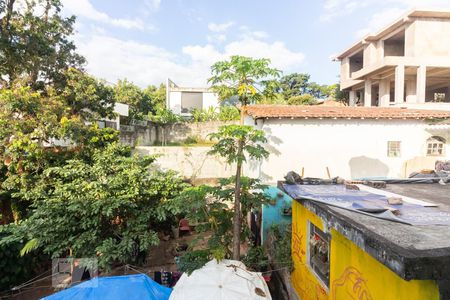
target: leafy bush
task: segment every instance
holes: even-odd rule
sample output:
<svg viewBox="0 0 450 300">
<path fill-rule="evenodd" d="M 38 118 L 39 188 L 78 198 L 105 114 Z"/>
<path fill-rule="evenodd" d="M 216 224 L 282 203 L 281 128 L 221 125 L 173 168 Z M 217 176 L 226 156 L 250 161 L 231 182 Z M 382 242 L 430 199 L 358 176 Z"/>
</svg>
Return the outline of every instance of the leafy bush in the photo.
<svg viewBox="0 0 450 300">
<path fill-rule="evenodd" d="M 293 269 L 293 263 L 291 253 L 291 244 L 292 232 L 291 225 L 273 225 L 270 229 L 270 233 L 273 237 L 272 248 L 274 252 L 274 257 L 276 262 L 278 266 L 276 267 L 287 267 L 291 272 Z"/>
<path fill-rule="evenodd" d="M 256 271 L 262 272 L 266 271 L 269 264 L 269 261 L 266 253 L 263 247 L 261 246 L 254 246 L 249 249 L 246 255 L 242 258 L 242 262 L 248 267 Z"/>
<path fill-rule="evenodd" d="M 238 108 L 234 106 L 221 106 L 219 109 L 218 120 L 221 121 L 230 121 L 239 120 L 240 118 L 240 112 Z"/>
<path fill-rule="evenodd" d="M 289 98 L 287 102 L 288 102 L 289 105 L 315 105 L 317 104 L 317 100 L 312 95 L 308 94 L 302 94 L 304 95 L 294 96 Z"/>
<path fill-rule="evenodd" d="M 194 109 L 192 112 L 192 117 L 191 121 L 196 122 L 221 121 L 230 121 L 239 120 L 240 116 L 240 113 L 237 107 L 233 106 L 220 106 L 218 109 L 211 107 L 207 109 Z"/>
<path fill-rule="evenodd" d="M 40 267 L 44 262 L 46 257 L 39 253 L 37 255 L 22 257 L 20 255 L 20 251 L 24 245 L 22 233 L 18 232 L 18 227 L 16 224 L 0 225 L 0 268 L 1 272 L 0 281 L 0 292 L 7 290 L 28 280 L 35 276 Z"/>
<path fill-rule="evenodd" d="M 77 159 L 69 160 L 65 166 L 45 169 L 41 183 L 31 193 L 39 200 L 35 201 L 34 210 L 30 218 L 22 223 L 23 230 L 28 233 L 29 242 L 53 258 L 71 255 L 75 257 L 97 257 L 101 269 L 109 269 L 114 262 L 133 262 L 137 252 L 146 253 L 150 246 L 158 244 L 159 240 L 155 230 L 161 222 L 171 216 L 170 212 L 162 209 L 162 205 L 180 192 L 185 186 L 175 173 L 152 170 L 153 157 L 145 157 L 131 156 L 130 148 L 113 143 L 105 149 L 95 151 L 90 163 Z"/>
</svg>

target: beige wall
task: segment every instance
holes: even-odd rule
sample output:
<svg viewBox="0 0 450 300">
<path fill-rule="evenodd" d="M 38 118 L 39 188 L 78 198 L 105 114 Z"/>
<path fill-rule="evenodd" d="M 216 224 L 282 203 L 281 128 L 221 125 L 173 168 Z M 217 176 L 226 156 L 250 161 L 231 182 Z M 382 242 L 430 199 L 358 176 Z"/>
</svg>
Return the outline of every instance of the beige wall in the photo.
<svg viewBox="0 0 450 300">
<path fill-rule="evenodd" d="M 413 33 L 414 39 L 413 43 L 408 41 L 407 49 L 412 46 L 413 48 L 407 53 L 411 56 L 420 57 L 444 57 L 448 58 L 450 55 L 450 20 L 440 19 L 419 19 L 414 22 L 413 28 L 414 32 Z"/>
</svg>

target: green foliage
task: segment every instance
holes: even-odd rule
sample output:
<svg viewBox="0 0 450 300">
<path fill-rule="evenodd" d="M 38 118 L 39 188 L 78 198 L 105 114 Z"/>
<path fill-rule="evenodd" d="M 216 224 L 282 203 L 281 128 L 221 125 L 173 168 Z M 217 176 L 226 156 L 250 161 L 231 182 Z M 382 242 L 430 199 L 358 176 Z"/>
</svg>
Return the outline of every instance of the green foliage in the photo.
<svg viewBox="0 0 450 300">
<path fill-rule="evenodd" d="M 24 245 L 23 240 L 23 233 L 18 230 L 18 226 L 15 224 L 9 224 L 7 225 L 0 225 L 0 270 L 2 270 L 0 278 L 0 291 L 11 289 L 13 286 L 30 279 L 34 276 L 44 261 L 44 257 L 32 256 L 21 257 L 19 254 Z"/>
<path fill-rule="evenodd" d="M 114 108 L 115 102 L 113 91 L 106 83 L 76 69 L 71 68 L 64 72 L 65 80 L 55 85 L 55 91 L 51 90 L 50 92 L 63 101 L 65 107 L 69 110 L 67 114 L 78 116 L 84 120 L 89 121 L 98 120 L 102 118 L 115 118 Z"/>
<path fill-rule="evenodd" d="M 218 120 L 221 121 L 232 121 L 239 120 L 240 118 L 240 113 L 238 109 L 234 106 L 221 106 L 219 109 Z"/>
<path fill-rule="evenodd" d="M 188 274 L 188 275 L 192 274 L 192 272 L 204 266 L 207 262 L 211 260 L 211 252 L 207 250 L 196 250 L 194 251 L 189 251 L 179 258 L 179 263 L 178 261 L 177 267 L 180 272 L 184 272 Z"/>
<path fill-rule="evenodd" d="M 152 105 L 150 95 L 146 93 L 139 87 L 130 82 L 126 79 L 122 80 L 120 79 L 114 87 L 114 95 L 117 102 L 128 104 L 130 109 L 129 115 L 131 119 L 142 120 L 144 116 L 152 112 Z"/>
<path fill-rule="evenodd" d="M 3 0 L 0 18 L 0 43 L 2 51 L 0 57 L 0 85 L 4 87 L 12 87 L 19 79 L 36 90 L 42 89 L 46 83 L 55 83 L 64 80 L 64 70 L 70 67 L 80 68 L 84 63 L 84 58 L 75 53 L 75 45 L 71 38 L 75 17 L 63 17 L 61 13 L 62 1 L 7 1 Z"/>
<path fill-rule="evenodd" d="M 131 156 L 130 149 L 113 143 L 104 149 L 94 151 L 90 164 L 80 159 L 69 160 L 64 166 L 48 168 L 44 172 L 39 185 L 28 193 L 35 198 L 33 214 L 21 224 L 30 240 L 35 240 L 41 250 L 54 258 L 71 254 L 74 257 L 97 257 L 101 269 L 109 269 L 114 262 L 129 262 L 133 260 L 136 251 L 146 252 L 153 245 L 159 242 L 154 228 L 158 222 L 166 219 L 169 212 L 160 208 L 163 204 L 176 195 L 184 188 L 184 184 L 172 173 L 167 173 L 151 170 L 154 157 L 145 157 Z"/>
<path fill-rule="evenodd" d="M 181 116 L 174 114 L 171 110 L 164 108 L 160 109 L 159 108 L 154 116 L 150 116 L 150 118 L 153 122 L 164 125 L 171 124 L 172 124 L 183 121 L 183 119 Z"/>
<path fill-rule="evenodd" d="M 266 253 L 264 248 L 261 246 L 255 246 L 250 248 L 246 254 L 242 259 L 242 261 L 247 267 L 251 268 L 256 271 L 261 272 L 267 271 L 266 270 L 269 265 L 269 261 Z"/>
<path fill-rule="evenodd" d="M 279 70 L 270 67 L 270 59 L 257 59 L 241 56 L 231 56 L 230 60 L 218 62 L 211 67 L 212 77 L 207 80 L 212 84 L 212 90 L 219 95 L 220 100 L 224 101 L 234 96 L 238 96 L 239 101 L 242 105 L 246 105 L 259 102 L 264 94 L 268 96 L 272 95 L 276 84 L 272 79 L 279 77 L 281 73 Z M 266 87 L 263 91 L 259 89 Z"/>
<path fill-rule="evenodd" d="M 317 104 L 317 100 L 312 95 L 308 94 L 302 94 L 304 95 L 294 96 L 288 99 L 288 104 L 291 105 L 315 105 Z"/>
<path fill-rule="evenodd" d="M 182 256 L 180 260 L 183 264 L 183 271 L 191 272 L 213 258 L 218 259 L 231 258 L 231 248 L 233 240 L 233 233 L 232 231 L 234 210 L 229 208 L 229 203 L 233 203 L 235 177 L 221 179 L 218 186 L 208 186 L 204 185 L 187 188 L 177 197 L 174 200 L 167 203 L 165 209 L 170 211 L 174 214 L 185 215 L 187 219 L 193 223 L 197 223 L 196 231 L 200 233 L 205 232 L 211 233 L 211 237 L 207 240 L 207 249 L 198 250 L 194 250 L 197 241 L 194 241 L 186 255 Z M 242 187 L 242 216 L 246 216 L 249 211 L 255 208 L 259 209 L 261 204 L 269 202 L 266 196 L 262 191 L 267 187 L 261 184 L 259 180 L 246 177 L 241 177 Z M 240 241 L 246 241 L 250 236 L 250 231 L 245 222 L 241 230 Z"/>
<path fill-rule="evenodd" d="M 234 106 L 230 106 L 222 106 L 217 109 L 210 107 L 207 109 L 194 109 L 192 112 L 192 121 L 195 122 L 222 121 L 224 122 L 227 121 L 232 121 L 239 120 L 240 116 L 239 109 Z"/>
<path fill-rule="evenodd" d="M 273 254 L 277 267 L 287 267 L 291 272 L 293 269 L 293 263 L 291 253 L 291 244 L 292 234 L 291 225 L 273 225 L 270 229 L 270 233 L 273 237 L 273 242 L 271 246 L 274 252 Z"/>
<path fill-rule="evenodd" d="M 146 96 L 150 99 L 151 108 L 151 112 L 154 113 L 163 109 L 166 107 L 166 87 L 165 85 L 161 83 L 158 87 L 151 85 L 150 85 L 143 91 Z"/>
<path fill-rule="evenodd" d="M 304 94 L 308 92 L 308 87 L 310 78 L 310 74 L 300 73 L 293 73 L 283 76 L 280 80 L 280 91 L 286 99 L 288 99 L 294 96 L 298 96 Z"/>
<path fill-rule="evenodd" d="M 263 131 L 254 129 L 252 126 L 242 125 L 236 125 L 226 125 L 219 127 L 218 132 L 210 134 L 210 140 L 218 140 L 218 142 L 212 146 L 212 150 L 208 153 L 213 154 L 217 154 L 225 158 L 228 163 L 237 163 L 239 164 L 246 161 L 247 157 L 258 160 L 268 157 L 269 153 L 260 143 L 266 143 L 266 139 Z M 242 148 L 240 151 L 239 147 L 241 143 Z"/>
</svg>

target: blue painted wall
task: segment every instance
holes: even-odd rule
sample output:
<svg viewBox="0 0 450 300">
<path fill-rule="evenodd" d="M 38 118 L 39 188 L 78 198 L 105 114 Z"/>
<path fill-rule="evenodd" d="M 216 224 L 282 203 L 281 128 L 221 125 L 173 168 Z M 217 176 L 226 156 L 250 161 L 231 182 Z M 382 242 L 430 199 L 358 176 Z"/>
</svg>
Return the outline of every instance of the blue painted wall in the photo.
<svg viewBox="0 0 450 300">
<path fill-rule="evenodd" d="M 292 224 L 292 217 L 283 214 L 283 208 L 288 207 L 292 207 L 292 198 L 290 197 L 275 186 L 271 186 L 273 187 L 269 187 L 264 191 L 267 196 L 276 201 L 275 205 L 268 204 L 262 206 L 261 238 L 261 242 L 264 243 L 267 238 L 267 235 L 270 229 L 273 224 Z"/>
</svg>

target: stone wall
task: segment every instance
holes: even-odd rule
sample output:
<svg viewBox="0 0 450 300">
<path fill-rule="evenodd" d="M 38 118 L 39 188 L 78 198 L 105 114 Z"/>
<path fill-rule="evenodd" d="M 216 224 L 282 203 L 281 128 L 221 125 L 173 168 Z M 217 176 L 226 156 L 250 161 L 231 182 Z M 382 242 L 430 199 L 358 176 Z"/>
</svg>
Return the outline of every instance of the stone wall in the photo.
<svg viewBox="0 0 450 300">
<path fill-rule="evenodd" d="M 151 122 L 148 122 L 146 126 L 139 125 L 129 126 L 122 126 L 120 134 L 120 139 L 122 143 L 134 146 L 150 146 L 163 144 L 162 143 L 164 139 L 166 143 L 182 143 L 189 139 L 204 140 L 204 141 L 208 140 L 208 135 L 213 132 L 217 131 L 220 126 L 230 124 L 238 124 L 238 121 L 223 122 L 219 121 L 213 121 L 211 122 L 194 122 L 190 123 L 186 122 L 161 126 Z"/>
<path fill-rule="evenodd" d="M 210 151 L 211 147 L 186 147 L 170 146 L 166 147 L 156 146 L 137 146 L 135 149 L 136 152 L 143 155 L 158 155 L 156 163 L 162 170 L 174 170 L 178 172 L 183 176 L 193 182 L 200 181 L 207 179 L 213 179 L 233 176 L 234 171 L 231 166 L 227 164 L 223 159 L 217 156 L 208 155 L 208 151 Z"/>
</svg>

